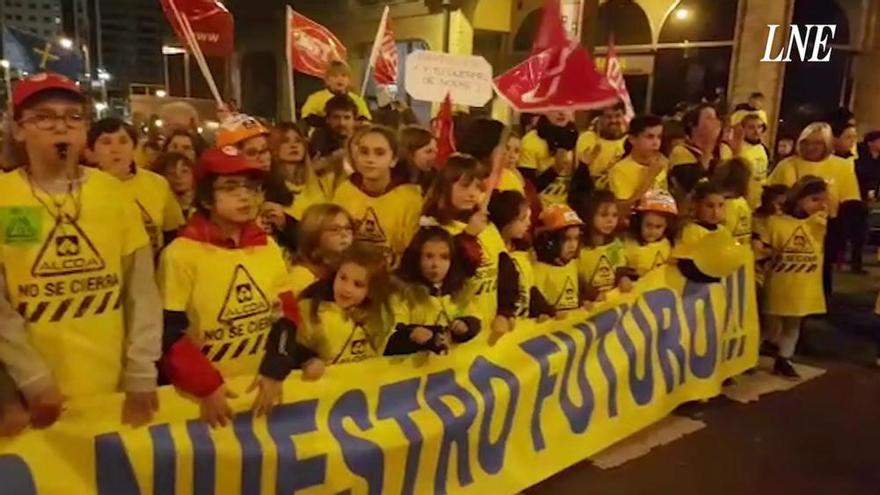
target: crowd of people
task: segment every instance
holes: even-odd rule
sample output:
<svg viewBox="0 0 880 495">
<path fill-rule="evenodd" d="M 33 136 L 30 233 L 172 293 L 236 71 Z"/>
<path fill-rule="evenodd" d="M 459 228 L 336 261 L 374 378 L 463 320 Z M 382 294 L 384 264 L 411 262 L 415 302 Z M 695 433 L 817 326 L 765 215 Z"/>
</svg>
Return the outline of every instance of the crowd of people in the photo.
<svg viewBox="0 0 880 495">
<path fill-rule="evenodd" d="M 63 415 L 65 398 L 124 391 L 123 421 L 134 424 L 147 423 L 159 406 L 155 387 L 169 383 L 200 404 L 202 418 L 213 426 L 229 425 L 233 412 L 228 401 L 239 393 L 253 393 L 256 414 L 265 413 L 280 401 L 282 383 L 292 370 L 301 368 L 303 380 L 319 380 L 327 366 L 419 352 L 451 353 L 460 345 L 492 345 L 526 319 L 543 321 L 622 296 L 650 272 L 674 264 L 688 279 L 709 284 L 719 276 L 692 254 L 733 241 L 753 249 L 763 331 L 762 351 L 775 357 L 775 373 L 797 380 L 792 361 L 803 316 L 825 312 L 830 270 L 851 238 L 855 254 L 864 242 L 865 201 L 876 198 L 880 133 L 868 133 L 856 167 L 854 122 L 848 114 L 807 126 L 796 140 L 781 139 L 772 154 L 764 144 L 767 121 L 760 93 L 726 117 L 711 104 L 694 105 L 674 119 L 642 114 L 627 119 L 622 103 L 605 108 L 579 128 L 571 111 L 522 116 L 516 129 L 488 118 L 455 117 L 455 153 L 438 157 L 438 138 L 430 128 L 406 123 L 391 127 L 374 123 L 363 99 L 349 90 L 350 75 L 344 63 L 328 68 L 325 89 L 308 100 L 300 123 L 270 123 L 223 108 L 216 142 L 208 146 L 189 123 L 177 127 L 167 120 L 162 141 L 145 141 L 132 126 L 117 118 L 90 119 L 88 102 L 74 82 L 46 72 L 19 81 L 13 91 L 9 140 L 13 152 L 0 181 L 0 287 L 0 435 L 15 435 L 28 426 L 46 427 Z M 225 381 L 240 375 L 255 377 L 248 391 L 228 389 Z M 861 257 L 853 256 L 853 268 L 861 270 Z"/>
</svg>

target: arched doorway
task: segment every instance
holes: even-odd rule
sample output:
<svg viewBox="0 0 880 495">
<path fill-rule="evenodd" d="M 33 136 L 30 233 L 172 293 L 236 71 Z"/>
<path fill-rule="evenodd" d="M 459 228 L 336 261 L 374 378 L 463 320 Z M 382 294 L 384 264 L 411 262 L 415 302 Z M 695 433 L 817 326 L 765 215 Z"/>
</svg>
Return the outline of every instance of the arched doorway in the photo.
<svg viewBox="0 0 880 495">
<path fill-rule="evenodd" d="M 724 104 L 728 86 L 738 11 L 738 0 L 682 0 L 669 12 L 660 32 L 655 68 L 655 82 L 652 94 L 652 109 L 656 114 L 670 114 L 678 102 L 695 103 L 706 101 Z"/>
<path fill-rule="evenodd" d="M 851 69 L 853 58 L 853 51 L 850 45 L 850 27 L 846 14 L 836 0 L 825 0 L 820 2 L 813 0 L 796 0 L 792 23 L 802 27 L 808 24 L 832 24 L 837 26 L 833 41 L 830 61 L 826 63 L 811 63 L 793 59 L 786 64 L 781 113 L 784 127 L 794 130 L 799 129 L 813 121 L 824 119 L 831 112 L 841 106 L 848 106 L 853 84 Z M 807 46 L 807 53 L 812 53 L 813 42 Z"/>
<path fill-rule="evenodd" d="M 652 52 L 653 38 L 649 20 L 642 7 L 633 0 L 608 0 L 598 8 L 598 29 L 592 33 L 593 39 L 589 39 L 591 33 L 584 29 L 582 42 L 588 46 L 596 46 L 597 65 L 604 71 L 604 56 L 607 52 L 607 44 L 612 36 L 619 55 L 627 87 L 636 113 L 643 113 L 648 111 L 650 104 L 649 98 L 651 91 L 654 56 Z"/>
</svg>

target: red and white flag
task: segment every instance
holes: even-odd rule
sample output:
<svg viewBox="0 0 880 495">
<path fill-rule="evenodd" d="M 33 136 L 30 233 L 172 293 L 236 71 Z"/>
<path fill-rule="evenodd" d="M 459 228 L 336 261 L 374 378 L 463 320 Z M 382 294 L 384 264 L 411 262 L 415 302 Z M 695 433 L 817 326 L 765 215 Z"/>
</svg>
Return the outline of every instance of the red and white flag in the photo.
<svg viewBox="0 0 880 495">
<path fill-rule="evenodd" d="M 449 156 L 456 152 L 454 133 L 453 112 L 451 96 L 448 92 L 440 108 L 438 114 L 432 122 L 432 126 L 434 134 L 437 138 L 438 148 L 435 164 L 437 169 L 442 169 L 446 162 Z"/>
<path fill-rule="evenodd" d="M 288 53 L 293 68 L 298 71 L 316 77 L 324 77 L 326 69 L 333 61 L 345 61 L 347 57 L 347 50 L 338 38 L 324 26 L 298 13 L 291 11 L 288 15 L 289 22 L 287 28 Z"/>
<path fill-rule="evenodd" d="M 161 0 L 161 5 L 168 20 L 178 37 L 184 42 L 184 46 L 189 46 L 188 39 L 178 15 L 186 18 L 192 30 L 193 35 L 204 55 L 210 57 L 225 57 L 231 55 L 234 50 L 234 23 L 232 15 L 219 0 Z"/>
<path fill-rule="evenodd" d="M 610 86 L 615 90 L 625 106 L 626 118 L 630 121 L 635 115 L 634 110 L 624 77 L 622 67 L 618 58 L 613 36 L 609 40 L 607 56 L 606 57 L 606 68 L 605 75 Z"/>
<path fill-rule="evenodd" d="M 397 83 L 399 64 L 398 54 L 389 14 L 389 9 L 386 5 L 380 24 L 371 54 L 370 64 L 372 69 L 373 77 L 376 83 L 382 85 L 391 85 Z"/>
</svg>

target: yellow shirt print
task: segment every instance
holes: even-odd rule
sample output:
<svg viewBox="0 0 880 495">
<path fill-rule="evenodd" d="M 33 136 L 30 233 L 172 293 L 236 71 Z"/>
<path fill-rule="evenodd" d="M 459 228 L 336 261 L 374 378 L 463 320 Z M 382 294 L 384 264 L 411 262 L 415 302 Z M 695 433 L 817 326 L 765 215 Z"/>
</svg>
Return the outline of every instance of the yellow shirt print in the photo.
<svg viewBox="0 0 880 495">
<path fill-rule="evenodd" d="M 543 208 L 547 208 L 553 205 L 563 204 L 567 204 L 571 184 L 572 176 L 570 175 L 558 175 L 550 185 L 539 194 Z"/>
<path fill-rule="evenodd" d="M 827 218 L 821 214 L 804 219 L 799 219 L 786 215 L 777 215 L 769 218 L 766 232 L 762 236 L 762 241 L 772 249 L 774 254 L 765 274 L 763 313 L 780 316 L 802 316 L 825 313 L 826 309 L 822 281 L 823 247 Z"/>
<path fill-rule="evenodd" d="M 355 221 L 355 240 L 376 244 L 385 248 L 390 265 L 395 266 L 417 230 L 422 208 L 422 195 L 419 186 L 408 184 L 395 187 L 381 196 L 375 197 L 368 195 L 348 180 L 341 185 L 334 196 L 333 202 L 345 208 Z"/>
<path fill-rule="evenodd" d="M 559 266 L 541 262 L 535 263 L 535 285 L 547 301 L 558 311 L 574 310 L 580 306 L 580 292 L 578 276 L 578 264 L 575 259 L 563 266 Z"/>
<path fill-rule="evenodd" d="M 516 251 L 509 254 L 517 270 L 519 277 L 519 283 L 517 303 L 517 317 L 527 318 L 529 315 L 531 292 L 532 287 L 535 287 L 535 276 L 533 266 L 533 261 L 531 253 L 527 251 Z"/>
<path fill-rule="evenodd" d="M 497 294 L 499 258 L 502 252 L 508 251 L 500 234 L 494 225 L 490 224 L 476 237 L 482 251 L 482 259 L 475 276 L 468 279 L 464 289 L 465 293 L 474 297 L 475 316 L 482 319 L 485 325 L 493 320 L 497 313 Z M 448 225 L 441 226 L 453 235 L 457 235 L 464 231 L 466 224 L 456 221 Z"/>
<path fill-rule="evenodd" d="M 666 237 L 661 240 L 649 243 L 643 245 L 634 239 L 627 239 L 624 245 L 624 250 L 627 266 L 634 269 L 639 276 L 643 276 L 655 269 L 664 266 L 669 260 L 671 253 L 671 243 Z"/>
<path fill-rule="evenodd" d="M 300 302 L 300 311 L 303 318 L 301 331 L 297 331 L 297 341 L 317 354 L 320 359 L 328 364 L 342 364 L 358 362 L 379 356 L 384 350 L 384 345 L 378 346 L 370 338 L 363 326 L 353 320 L 334 302 L 324 301 L 317 302 L 309 299 Z M 319 304 L 317 321 L 312 316 L 312 304 Z"/>
<path fill-rule="evenodd" d="M 158 280 L 165 310 L 185 312 L 190 323 L 189 337 L 200 346 L 203 353 L 225 377 L 256 374 L 265 348 L 266 337 L 273 323 L 280 315 L 279 295 L 289 290 L 286 268 L 280 248 L 270 238 L 265 246 L 228 249 L 186 238 L 177 238 L 163 251 Z"/>
<path fill-rule="evenodd" d="M 583 248 L 580 253 L 578 261 L 578 271 L 581 283 L 585 284 L 585 287 L 592 287 L 603 293 L 615 287 L 617 269 L 626 265 L 623 249 L 623 244 L 618 238 L 608 244 L 595 248 Z"/>
<path fill-rule="evenodd" d="M 164 246 L 164 232 L 175 231 L 182 226 L 185 222 L 181 208 L 165 178 L 160 175 L 148 170 L 138 169 L 130 179 L 121 182 L 123 188 L 129 194 L 134 197 L 138 207 L 154 253 L 157 254 Z"/>
<path fill-rule="evenodd" d="M 6 291 L 13 307 L 24 318 L 31 343 L 50 367 L 62 394 L 72 397 L 117 392 L 124 361 L 125 322 L 122 308 L 123 258 L 150 245 L 133 198 L 122 189 L 117 179 L 96 169 L 82 168 L 81 188 L 72 201 L 66 194 L 49 197 L 38 189 L 33 190 L 21 170 L 0 175 L 0 236 L 0 260 L 5 271 Z M 60 216 L 56 220 L 55 202 L 63 204 Z M 51 214 L 43 203 L 53 206 Z"/>
<path fill-rule="evenodd" d="M 731 231 L 735 239 L 742 245 L 750 245 L 752 238 L 752 210 L 746 198 L 739 197 L 737 198 L 728 198 L 725 202 L 725 212 L 726 216 L 724 225 L 727 230 Z"/>
</svg>

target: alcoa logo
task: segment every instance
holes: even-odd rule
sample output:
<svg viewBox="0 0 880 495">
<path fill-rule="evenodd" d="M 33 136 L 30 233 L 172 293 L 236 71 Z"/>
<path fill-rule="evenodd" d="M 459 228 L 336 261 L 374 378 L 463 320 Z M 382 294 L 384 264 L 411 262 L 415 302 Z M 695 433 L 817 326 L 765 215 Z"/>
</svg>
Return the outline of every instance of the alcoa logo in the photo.
<svg viewBox="0 0 880 495">
<path fill-rule="evenodd" d="M 833 41 L 836 31 L 837 25 L 816 25 L 810 24 L 802 26 L 791 25 L 786 46 L 784 41 L 778 54 L 771 58 L 771 54 L 779 25 L 770 24 L 764 56 L 760 62 L 791 62 L 793 49 L 797 51 L 795 55 L 796 60 L 807 62 L 829 62 L 832 48 L 829 44 Z"/>
</svg>

